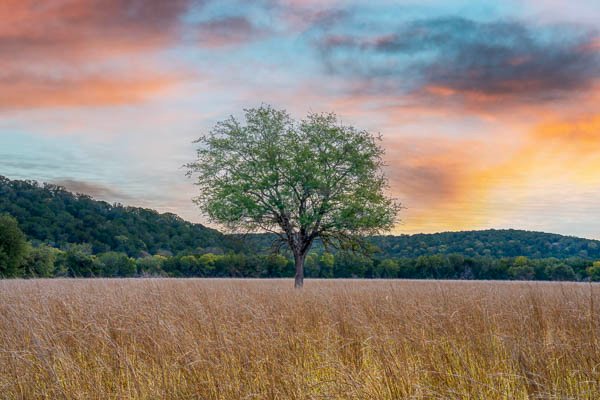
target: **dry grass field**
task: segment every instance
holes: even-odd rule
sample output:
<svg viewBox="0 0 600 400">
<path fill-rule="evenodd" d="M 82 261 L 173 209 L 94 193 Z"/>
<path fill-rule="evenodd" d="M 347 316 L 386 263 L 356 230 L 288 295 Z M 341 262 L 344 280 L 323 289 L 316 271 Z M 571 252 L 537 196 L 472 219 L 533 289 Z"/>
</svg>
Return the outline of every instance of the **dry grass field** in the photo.
<svg viewBox="0 0 600 400">
<path fill-rule="evenodd" d="M 600 399 L 599 286 L 583 284 L 405 281 L 307 281 L 303 291 L 293 291 L 291 280 L 201 280 L 197 279 L 65 280 L 0 280 L 0 396 L 4 399 L 396 399 Z"/>
</svg>

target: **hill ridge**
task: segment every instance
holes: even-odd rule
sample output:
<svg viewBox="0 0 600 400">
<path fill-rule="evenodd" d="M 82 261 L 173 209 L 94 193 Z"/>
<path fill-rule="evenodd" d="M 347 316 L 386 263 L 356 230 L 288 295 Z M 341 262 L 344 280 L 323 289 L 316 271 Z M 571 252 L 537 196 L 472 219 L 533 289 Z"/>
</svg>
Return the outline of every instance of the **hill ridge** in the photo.
<svg viewBox="0 0 600 400">
<path fill-rule="evenodd" d="M 112 250 L 124 252 L 131 256 L 138 256 L 140 252 L 157 253 L 162 252 L 173 253 L 198 247 L 227 249 L 231 247 L 228 238 L 217 230 L 187 221 L 173 213 L 160 213 L 153 209 L 123 205 L 94 199 L 86 194 L 70 192 L 62 186 L 30 180 L 12 180 L 0 175 L 0 213 L 8 213 L 17 219 L 21 228 L 30 239 L 58 246 L 63 246 L 69 243 L 90 243 L 95 253 Z"/>
<path fill-rule="evenodd" d="M 239 240 L 240 235 L 225 234 L 201 224 L 190 222 L 173 213 L 161 213 L 152 209 L 96 200 L 87 194 L 70 192 L 62 186 L 30 180 L 12 180 L 0 175 L 0 213 L 7 213 L 15 217 L 30 240 L 47 243 L 61 248 L 70 243 L 91 243 L 94 252 L 119 251 L 135 257 L 145 254 L 165 254 L 212 252 L 266 252 L 270 247 L 270 234 L 251 234 L 242 245 Z M 589 259 L 600 259 L 600 241 L 553 233 L 515 229 L 492 229 L 374 236 L 369 239 L 381 250 L 374 257 L 412 258 L 424 255 L 449 254 L 461 254 L 467 256 L 511 257 L 524 255 L 533 258 L 560 258 L 577 257 Z"/>
</svg>

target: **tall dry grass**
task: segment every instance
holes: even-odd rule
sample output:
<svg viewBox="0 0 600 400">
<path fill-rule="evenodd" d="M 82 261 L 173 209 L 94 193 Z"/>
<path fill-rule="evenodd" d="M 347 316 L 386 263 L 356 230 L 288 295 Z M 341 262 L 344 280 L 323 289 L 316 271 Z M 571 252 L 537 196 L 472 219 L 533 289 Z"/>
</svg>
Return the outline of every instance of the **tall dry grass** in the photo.
<svg viewBox="0 0 600 400">
<path fill-rule="evenodd" d="M 600 399 L 599 287 L 581 284 L 403 281 L 307 281 L 304 291 L 294 291 L 290 280 L 208 280 L 134 279 L 130 280 L 17 280 L 0 282 L 0 397 L 8 399 L 192 399 L 426 399 Z"/>
</svg>

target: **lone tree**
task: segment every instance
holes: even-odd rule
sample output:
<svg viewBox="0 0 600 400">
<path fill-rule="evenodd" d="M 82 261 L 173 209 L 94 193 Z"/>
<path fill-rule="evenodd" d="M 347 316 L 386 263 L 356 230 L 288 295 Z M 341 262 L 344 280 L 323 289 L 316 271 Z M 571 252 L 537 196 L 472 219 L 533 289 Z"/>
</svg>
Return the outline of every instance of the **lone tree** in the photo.
<svg viewBox="0 0 600 400">
<path fill-rule="evenodd" d="M 364 236 L 388 230 L 393 226 L 400 205 L 386 195 L 387 180 L 382 171 L 383 151 L 379 144 L 380 139 L 365 131 L 341 124 L 335 114 L 310 114 L 301 121 L 293 121 L 287 112 L 267 106 L 245 110 L 245 125 L 232 118 L 219 122 L 208 134 L 195 141 L 200 144 L 195 161 L 186 165 L 190 176 L 196 176 L 200 194 L 194 201 L 209 219 L 235 232 L 267 231 L 276 235 L 276 249 L 287 245 L 295 257 L 295 288 L 303 287 L 305 257 L 317 237 L 327 246 L 357 250 L 365 248 Z"/>
</svg>

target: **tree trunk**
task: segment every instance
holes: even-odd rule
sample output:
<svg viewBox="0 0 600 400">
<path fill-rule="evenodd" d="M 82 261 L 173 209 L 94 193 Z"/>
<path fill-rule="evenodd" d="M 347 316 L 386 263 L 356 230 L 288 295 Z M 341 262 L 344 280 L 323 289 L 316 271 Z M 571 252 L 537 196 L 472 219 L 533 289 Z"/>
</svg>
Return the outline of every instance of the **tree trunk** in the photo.
<svg viewBox="0 0 600 400">
<path fill-rule="evenodd" d="M 294 288 L 299 289 L 303 287 L 304 277 L 304 263 L 306 254 L 297 254 L 294 256 L 295 264 L 295 283 Z"/>
</svg>

